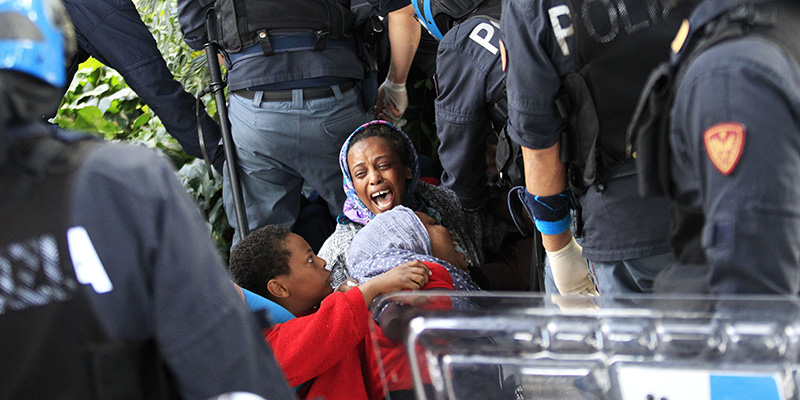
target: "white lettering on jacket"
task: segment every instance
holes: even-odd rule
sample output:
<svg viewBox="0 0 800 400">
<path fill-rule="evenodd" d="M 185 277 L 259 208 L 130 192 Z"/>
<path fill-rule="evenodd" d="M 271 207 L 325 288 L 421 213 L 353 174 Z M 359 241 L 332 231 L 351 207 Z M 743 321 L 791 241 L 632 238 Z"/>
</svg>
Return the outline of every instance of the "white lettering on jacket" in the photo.
<svg viewBox="0 0 800 400">
<path fill-rule="evenodd" d="M 42 306 L 56 302 L 64 301 L 72 297 L 72 293 L 77 288 L 77 284 L 71 276 L 65 276 L 62 272 L 59 265 L 60 261 L 57 242 L 52 235 L 48 234 L 18 242 L 13 242 L 0 248 L 0 316 L 7 311 L 18 311 L 33 307 Z"/>
<path fill-rule="evenodd" d="M 566 38 L 572 35 L 574 31 L 571 21 L 569 18 L 569 8 L 565 5 L 559 5 L 549 9 L 548 12 L 555 37 L 563 55 L 567 57 L 570 53 Z M 562 26 L 560 21 L 570 21 L 568 26 Z M 568 18 L 558 18 L 565 15 Z"/>
<path fill-rule="evenodd" d="M 500 50 L 490 42 L 495 33 L 495 27 L 488 23 L 483 22 L 477 25 L 471 32 L 469 38 L 488 50 L 494 55 Z"/>
</svg>

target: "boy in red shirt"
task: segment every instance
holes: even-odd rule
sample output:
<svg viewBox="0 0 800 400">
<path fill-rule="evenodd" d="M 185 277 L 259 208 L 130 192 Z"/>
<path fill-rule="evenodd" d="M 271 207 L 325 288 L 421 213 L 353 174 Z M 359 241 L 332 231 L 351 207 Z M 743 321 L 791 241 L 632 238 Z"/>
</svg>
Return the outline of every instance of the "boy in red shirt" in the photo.
<svg viewBox="0 0 800 400">
<path fill-rule="evenodd" d="M 369 334 L 370 314 L 367 307 L 375 297 L 401 290 L 415 290 L 426 286 L 432 273 L 427 265 L 419 261 L 406 262 L 360 285 L 352 281 L 345 282 L 334 292 L 330 285 L 332 280 L 325 261 L 316 256 L 303 238 L 278 225 L 269 225 L 250 234 L 233 251 L 230 258 L 230 270 L 237 284 L 282 306 L 298 318 L 275 325 L 265 331 L 265 336 L 290 385 L 298 388 L 299 398 L 323 398 L 327 400 L 363 400 L 384 399 L 381 383 L 376 381 L 376 361 Z M 446 269 L 436 266 L 437 274 L 447 274 Z"/>
</svg>

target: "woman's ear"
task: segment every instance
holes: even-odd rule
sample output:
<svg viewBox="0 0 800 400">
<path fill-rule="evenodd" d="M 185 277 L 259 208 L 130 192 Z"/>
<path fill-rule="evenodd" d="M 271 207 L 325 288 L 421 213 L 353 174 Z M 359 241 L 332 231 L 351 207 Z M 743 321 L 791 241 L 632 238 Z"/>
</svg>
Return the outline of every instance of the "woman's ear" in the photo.
<svg viewBox="0 0 800 400">
<path fill-rule="evenodd" d="M 412 179 L 413 177 L 413 172 L 411 167 L 405 167 L 406 171 L 406 179 Z"/>
<path fill-rule="evenodd" d="M 267 282 L 267 289 L 270 294 L 276 298 L 287 298 L 290 294 L 287 288 L 278 280 L 274 278 Z"/>
</svg>

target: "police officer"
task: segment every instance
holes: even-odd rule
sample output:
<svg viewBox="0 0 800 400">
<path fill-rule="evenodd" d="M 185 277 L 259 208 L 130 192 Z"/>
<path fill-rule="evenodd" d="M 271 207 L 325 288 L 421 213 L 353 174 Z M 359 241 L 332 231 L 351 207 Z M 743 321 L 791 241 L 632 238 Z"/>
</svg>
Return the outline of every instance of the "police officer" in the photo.
<svg viewBox="0 0 800 400">
<path fill-rule="evenodd" d="M 184 90 L 181 84 L 174 79 L 157 47 L 155 40 L 141 19 L 133 3 L 129 0 L 65 0 L 65 7 L 75 27 L 78 51 L 69 68 L 67 81 L 71 80 L 81 62 L 91 56 L 119 72 L 125 81 L 158 116 L 168 133 L 175 138 L 187 154 L 203 159 L 203 153 L 198 138 L 198 112 L 196 99 Z M 225 154 L 220 144 L 220 126 L 206 113 L 203 104 L 199 103 L 199 119 L 204 137 L 205 150 L 211 164 L 221 173 Z"/>
<path fill-rule="evenodd" d="M 641 1 L 618 0 L 602 2 L 571 0 L 527 0 L 505 2 L 501 21 L 507 58 L 507 69 L 510 137 L 523 146 L 527 192 L 522 196 L 542 235 L 556 285 L 561 293 L 594 293 L 593 278 L 601 294 L 651 291 L 655 275 L 673 260 L 666 241 L 669 220 L 666 201 L 658 200 L 640 200 L 637 195 L 634 159 L 626 158 L 623 146 L 627 124 L 650 69 L 668 56 L 656 43 L 662 43 L 665 49 L 681 20 L 674 11 L 659 6 L 655 0 Z M 571 235 L 570 197 L 580 195 L 575 232 L 583 236 L 583 249 Z M 571 194 L 568 188 L 568 164 L 569 160 Z"/>
<path fill-rule="evenodd" d="M 651 147 L 656 142 L 647 138 L 663 136 L 663 143 L 672 149 L 666 162 L 657 161 L 650 166 L 660 167 L 666 178 L 645 181 L 646 194 L 665 193 L 675 206 L 672 246 L 682 266 L 659 277 L 658 286 L 665 291 L 688 290 L 709 291 L 715 294 L 800 294 L 800 215 L 797 211 L 800 192 L 800 43 L 796 30 L 800 22 L 800 5 L 794 1 L 748 0 L 688 1 L 696 7 L 673 42 L 673 59 L 653 76 L 654 81 L 675 83 L 657 90 L 670 96 L 655 104 L 656 114 L 637 119 L 637 151 L 644 157 L 656 154 Z M 640 122 L 660 119 L 666 129 L 653 129 Z M 658 95 L 643 98 L 658 100 Z"/>
<path fill-rule="evenodd" d="M 435 115 L 437 135 L 440 141 L 438 152 L 443 169 L 441 180 L 443 185 L 456 192 L 465 211 L 480 213 L 485 251 L 485 265 L 481 268 L 490 289 L 526 290 L 529 281 L 532 239 L 525 239 L 516 234 L 506 208 L 506 194 L 509 188 L 523 183 L 520 169 L 514 169 L 516 182 L 512 182 L 504 165 L 513 165 L 515 161 L 508 157 L 497 168 L 492 164 L 491 173 L 486 161 L 495 159 L 494 145 L 505 149 L 496 153 L 509 155 L 512 146 L 505 137 L 506 114 L 505 83 L 500 57 L 500 0 L 478 0 L 462 3 L 445 0 L 422 0 L 413 3 L 419 20 L 434 37 L 440 40 L 437 55 Z M 497 143 L 498 136 L 502 137 L 501 143 Z"/>
<path fill-rule="evenodd" d="M 175 397 L 205 399 L 225 393 L 246 392 L 267 398 L 294 399 L 262 337 L 231 282 L 208 236 L 207 226 L 166 160 L 149 149 L 87 139 L 87 135 L 61 131 L 56 134 L 41 119 L 42 113 L 58 105 L 65 80 L 65 56 L 70 57 L 75 45 L 64 6 L 55 0 L 0 0 L 0 60 L 0 222 L 0 333 L 3 355 L 0 359 L 0 399 L 36 398 L 90 399 L 95 398 L 160 398 Z"/>
<path fill-rule="evenodd" d="M 222 46 L 229 54 L 228 77 L 229 113 L 245 207 L 250 231 L 270 223 L 293 226 L 299 213 L 301 193 L 304 183 L 315 189 L 327 203 L 331 215 L 339 215 L 345 196 L 341 186 L 341 173 L 338 167 L 338 149 L 353 130 L 371 118 L 363 103 L 358 85 L 365 73 L 364 65 L 358 54 L 353 29 L 353 19 L 348 0 L 291 1 L 220 0 L 215 4 L 222 32 Z M 193 49 L 201 49 L 207 41 L 205 18 L 207 9 L 213 2 L 182 0 L 178 2 L 179 20 L 187 42 Z M 230 183 L 226 176 L 223 188 L 223 199 L 230 225 L 237 230 Z"/>
</svg>

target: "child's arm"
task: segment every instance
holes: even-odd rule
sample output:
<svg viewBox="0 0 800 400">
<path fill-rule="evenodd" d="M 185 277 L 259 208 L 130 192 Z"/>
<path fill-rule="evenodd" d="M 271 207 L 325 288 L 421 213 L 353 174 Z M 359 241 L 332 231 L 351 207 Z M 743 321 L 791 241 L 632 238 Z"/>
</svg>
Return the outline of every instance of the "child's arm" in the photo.
<svg viewBox="0 0 800 400">
<path fill-rule="evenodd" d="M 274 356 L 284 373 L 291 387 L 300 385 L 316 377 L 336 365 L 349 352 L 356 351 L 355 347 L 367 336 L 369 315 L 360 290 L 351 290 L 347 293 L 333 293 L 323 300 L 317 312 L 276 325 L 265 331 L 266 340 L 273 350 Z"/>
<path fill-rule="evenodd" d="M 423 288 L 428 282 L 431 272 L 427 265 L 419 261 L 410 261 L 402 264 L 390 270 L 367 281 L 359 286 L 365 302 L 368 306 L 377 296 L 391 293 L 402 290 L 418 290 Z"/>
</svg>

